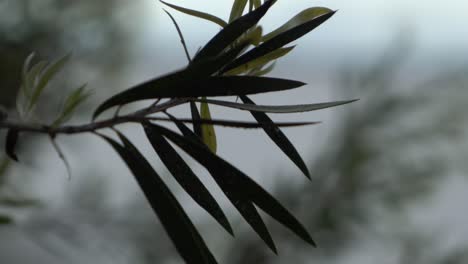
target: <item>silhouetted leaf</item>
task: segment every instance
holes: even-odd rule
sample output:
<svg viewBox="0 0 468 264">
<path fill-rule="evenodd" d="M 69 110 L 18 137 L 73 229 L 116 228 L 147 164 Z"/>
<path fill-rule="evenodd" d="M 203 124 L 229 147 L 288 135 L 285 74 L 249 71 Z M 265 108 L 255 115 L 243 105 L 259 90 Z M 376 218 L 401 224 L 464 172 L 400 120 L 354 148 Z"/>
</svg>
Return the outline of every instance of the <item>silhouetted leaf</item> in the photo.
<svg viewBox="0 0 468 264">
<path fill-rule="evenodd" d="M 239 121 L 226 120 L 208 119 L 210 120 L 202 119 L 198 120 L 186 119 L 181 118 L 180 121 L 184 123 L 199 124 L 207 124 L 227 127 L 249 129 L 254 129 L 268 127 L 276 128 L 277 127 L 292 127 L 314 125 L 321 123 L 319 122 L 282 122 L 270 123 L 272 122 L 264 123 L 253 122 Z M 161 121 L 165 121 L 167 122 L 172 120 L 170 119 L 162 118 L 158 117 L 147 117 L 148 120 Z"/>
<path fill-rule="evenodd" d="M 208 99 L 193 99 L 199 102 L 217 105 L 242 110 L 269 113 L 293 113 L 313 111 L 337 106 L 350 103 L 357 100 L 338 101 L 322 103 L 311 104 L 291 105 L 280 105 L 276 106 L 266 105 L 259 105 L 246 103 L 244 104 L 232 102 L 218 100 Z"/>
<path fill-rule="evenodd" d="M 244 181 L 242 184 L 244 192 L 248 196 L 251 201 L 265 212 L 289 229 L 305 241 L 315 247 L 316 245 L 311 236 L 299 221 L 286 209 L 271 195 L 267 192 L 259 185 L 249 177 L 241 177 L 242 181 Z"/>
<path fill-rule="evenodd" d="M 191 114 L 193 122 L 193 129 L 195 133 L 198 137 L 202 138 L 202 132 L 200 120 L 201 120 L 200 114 L 198 110 L 197 106 L 195 102 L 191 101 L 190 104 Z"/>
<path fill-rule="evenodd" d="M 305 23 L 295 27 L 274 37 L 255 48 L 246 53 L 227 66 L 223 69 L 223 73 L 247 63 L 265 55 L 280 48 L 301 37 L 317 27 L 324 22 L 330 18 L 335 13 L 334 11 L 317 17 Z"/>
<path fill-rule="evenodd" d="M 170 97 L 175 93 L 183 93 L 185 88 L 192 87 L 192 83 L 204 80 L 217 71 L 237 56 L 242 49 L 244 49 L 247 43 L 242 43 L 234 48 L 214 58 L 210 58 L 196 63 L 192 62 L 184 69 L 145 82 L 128 89 L 110 98 L 104 102 L 98 107 L 92 117 L 95 118 L 104 111 L 114 106 L 120 105 L 143 99 L 154 98 L 158 98 L 158 94 Z M 174 90 L 171 95 L 171 90 Z"/>
<path fill-rule="evenodd" d="M 177 249 L 182 258 L 188 263 L 217 263 L 198 232 L 189 218 L 186 214 L 181 206 L 160 177 L 143 156 L 122 134 L 119 135 L 124 144 L 125 148 L 112 139 L 102 135 L 100 136 L 109 143 L 125 162 L 132 172 L 145 195 Z"/>
<path fill-rule="evenodd" d="M 173 142 L 190 155 L 207 169 L 225 194 L 239 212 L 255 231 L 272 250 L 273 252 L 277 252 L 273 241 L 263 221 L 254 206 L 252 202 L 246 199 L 241 190 L 242 186 L 238 186 L 238 181 L 235 172 L 228 163 L 221 159 L 218 159 L 216 155 L 209 150 L 207 146 L 198 141 L 191 141 L 169 130 L 159 126 L 148 123 L 144 123 L 144 128 L 147 136 L 151 142 L 153 137 L 163 135 Z"/>
<path fill-rule="evenodd" d="M 165 165 L 177 181 L 190 196 L 203 208 L 211 215 L 231 234 L 234 234 L 228 220 L 216 201 L 203 184 L 171 145 L 168 143 L 166 139 L 158 134 L 155 134 L 149 139 L 155 151 L 159 156 L 161 160 Z"/>
<path fill-rule="evenodd" d="M 211 124 L 203 124 L 201 128 L 202 128 L 202 137 L 203 141 L 213 153 L 216 153 L 217 149 L 217 142 L 216 133 L 213 125 Z M 211 120 L 211 115 L 208 104 L 206 103 L 201 103 L 201 118 L 205 120 Z M 202 98 L 205 99 L 207 98 Z"/>
<path fill-rule="evenodd" d="M 267 41 L 276 36 L 291 29 L 307 22 L 321 15 L 323 15 L 331 12 L 333 11 L 328 8 L 322 7 L 313 7 L 303 10 L 284 24 L 275 30 L 263 36 L 262 41 L 263 39 L 263 42 Z"/>
<path fill-rule="evenodd" d="M 184 135 L 183 137 L 174 132 L 165 128 L 156 125 L 148 124 L 144 124 L 146 132 L 149 138 L 153 133 L 157 134 L 161 134 L 176 144 L 196 160 L 208 170 L 218 184 L 238 210 L 241 205 L 247 203 L 254 203 L 281 223 L 290 229 L 300 237 L 309 243 L 314 244 L 308 233 L 296 219 L 276 200 L 250 178 L 238 169 L 229 163 L 213 153 L 201 142 L 193 132 L 175 118 L 173 118 L 175 123 Z M 249 222 L 254 229 L 264 240 L 268 245 L 268 233 L 262 235 L 258 229 L 257 231 L 258 226 L 251 222 Z M 244 212 L 243 216 L 248 222 L 250 215 Z"/>
<path fill-rule="evenodd" d="M 235 75 L 240 74 L 246 72 L 255 68 L 261 67 L 266 64 L 272 61 L 282 57 L 288 54 L 295 46 L 291 46 L 293 47 L 281 48 L 276 50 L 266 55 L 253 60 L 248 62 L 248 63 L 241 65 L 225 73 L 227 75 Z"/>
<path fill-rule="evenodd" d="M 244 33 L 249 29 L 258 23 L 258 22 L 265 14 L 273 4 L 276 0 L 267 0 L 264 4 L 254 11 L 247 14 L 237 19 L 225 27 L 217 34 L 201 49 L 199 53 L 195 56 L 194 61 L 197 61 L 216 56 L 219 54 L 236 40 Z"/>
<path fill-rule="evenodd" d="M 9 129 L 6 136 L 5 150 L 7 155 L 12 159 L 16 161 L 18 161 L 18 157 L 17 157 L 15 149 L 19 138 L 19 131 L 15 129 Z"/>
<path fill-rule="evenodd" d="M 221 26 L 222 27 L 224 27 L 228 24 L 224 20 L 220 18 L 210 14 L 198 11 L 185 8 L 168 3 L 160 0 L 162 3 L 176 10 L 189 15 L 196 17 L 213 22 Z"/>
<path fill-rule="evenodd" d="M 310 179 L 310 175 L 307 167 L 300 155 L 292 144 L 279 128 L 274 126 L 274 122 L 264 113 L 251 111 L 251 113 L 256 120 L 262 124 L 266 124 L 270 123 L 272 125 L 264 126 L 263 128 L 266 133 L 273 141 L 297 166 L 304 174 L 306 176 Z M 249 104 L 253 104 L 255 103 L 246 96 L 240 96 L 241 100 L 245 103 Z"/>
<path fill-rule="evenodd" d="M 251 76 L 223 76 L 200 78 L 195 78 L 194 76 L 186 77 L 184 71 L 174 74 L 150 81 L 129 89 L 112 97 L 99 106 L 93 115 L 96 116 L 106 109 L 117 105 L 121 105 L 140 100 L 162 98 L 178 98 L 210 96 L 235 96 L 269 92 L 293 89 L 304 85 L 304 83 L 297 81 L 276 78 L 272 78 Z"/>
</svg>

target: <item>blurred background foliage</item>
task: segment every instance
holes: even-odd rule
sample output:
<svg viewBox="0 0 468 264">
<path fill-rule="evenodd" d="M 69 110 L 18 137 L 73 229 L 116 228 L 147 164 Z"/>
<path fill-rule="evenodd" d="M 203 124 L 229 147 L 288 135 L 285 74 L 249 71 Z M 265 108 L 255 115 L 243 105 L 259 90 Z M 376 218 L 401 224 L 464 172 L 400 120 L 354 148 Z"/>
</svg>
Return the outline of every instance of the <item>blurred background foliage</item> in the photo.
<svg viewBox="0 0 468 264">
<path fill-rule="evenodd" d="M 307 150 L 316 153 L 308 164 L 314 178 L 312 182 L 290 181 L 290 177 L 300 178 L 300 175 L 281 175 L 273 184 L 274 195 L 304 223 L 318 242 L 319 249 L 310 248 L 275 224 L 268 223 L 279 245 L 280 256 L 273 256 L 235 214 L 230 216 L 236 227 L 236 239 L 221 237 L 203 215 L 192 217 L 221 263 L 409 263 L 459 264 L 468 262 L 468 243 L 453 236 L 450 220 L 431 221 L 445 210 L 426 213 L 428 207 L 439 204 L 441 208 L 467 207 L 456 194 L 443 199 L 441 193 L 450 193 L 455 186 L 466 186 L 467 158 L 465 109 L 468 98 L 468 66 L 437 64 L 437 59 L 433 57 L 434 70 L 417 79 L 407 66 L 415 49 L 413 35 L 403 30 L 387 47 L 380 47 L 381 57 L 365 57 L 366 63 L 343 59 L 339 60 L 342 65 L 333 69 L 328 86 L 332 98 L 362 98 L 326 119 L 331 128 L 325 137 L 311 139 L 322 142 L 319 148 Z M 72 181 L 58 186 L 60 195 L 50 197 L 49 192 L 57 192 L 50 178 L 42 175 L 61 168 L 41 164 L 44 155 L 55 155 L 43 145 L 39 136 L 27 135 L 19 148 L 26 160 L 17 166 L 0 155 L 0 262 L 7 263 L 179 263 L 179 259 L 161 226 L 156 222 L 143 198 L 132 193 L 135 189 L 125 187 L 125 196 L 120 188 L 113 186 L 113 175 L 104 175 L 113 164 L 95 162 L 88 165 L 85 152 L 79 147 L 80 141 L 73 141 L 67 148 L 76 164 Z M 93 88 L 99 87 L 86 107 L 81 108 L 78 119 L 85 120 L 92 109 L 101 99 L 121 88 L 126 76 L 134 74 L 130 67 L 135 45 L 134 32 L 140 30 L 131 15 L 132 1 L 2 0 L 0 8 L 0 105 L 11 110 L 20 80 L 21 65 L 31 50 L 45 58 L 55 58 L 72 51 L 71 65 L 44 96 L 39 115 L 45 118 L 55 112 L 67 93 L 60 87 L 70 87 L 79 82 L 90 81 Z"/>
</svg>

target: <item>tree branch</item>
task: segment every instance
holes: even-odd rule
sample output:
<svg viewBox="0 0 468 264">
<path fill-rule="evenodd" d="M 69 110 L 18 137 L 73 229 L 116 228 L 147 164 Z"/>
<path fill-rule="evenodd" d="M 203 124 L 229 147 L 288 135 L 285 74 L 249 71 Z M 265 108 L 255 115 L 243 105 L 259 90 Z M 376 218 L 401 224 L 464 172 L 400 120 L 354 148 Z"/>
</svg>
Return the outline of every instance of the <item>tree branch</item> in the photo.
<svg viewBox="0 0 468 264">
<path fill-rule="evenodd" d="M 5 119 L 6 120 L 0 120 L 0 129 L 15 129 L 19 131 L 25 132 L 42 133 L 51 135 L 62 134 L 74 134 L 90 132 L 106 128 L 110 128 L 118 124 L 141 122 L 148 119 L 147 116 L 156 113 L 165 111 L 170 108 L 183 104 L 189 101 L 189 99 L 172 99 L 163 103 L 147 107 L 126 115 L 118 116 L 104 120 L 81 125 L 69 126 L 63 126 L 55 127 L 50 125 L 27 123 Z M 161 120 L 164 118 L 156 118 Z M 149 118 L 150 120 L 155 118 Z"/>
</svg>

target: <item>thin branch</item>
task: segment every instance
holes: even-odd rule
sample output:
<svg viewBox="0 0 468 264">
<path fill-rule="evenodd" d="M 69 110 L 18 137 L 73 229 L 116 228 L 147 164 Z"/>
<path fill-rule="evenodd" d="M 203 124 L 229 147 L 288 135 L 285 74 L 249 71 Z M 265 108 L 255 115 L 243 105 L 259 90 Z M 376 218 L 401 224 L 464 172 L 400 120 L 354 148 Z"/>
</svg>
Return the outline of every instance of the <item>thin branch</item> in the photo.
<svg viewBox="0 0 468 264">
<path fill-rule="evenodd" d="M 189 53 L 188 50 L 184 37 L 178 24 L 174 18 L 169 12 L 164 9 L 163 9 L 170 18 L 172 21 L 179 35 L 180 39 L 181 42 L 185 52 L 187 59 L 189 63 L 191 62 L 191 58 Z"/>
</svg>

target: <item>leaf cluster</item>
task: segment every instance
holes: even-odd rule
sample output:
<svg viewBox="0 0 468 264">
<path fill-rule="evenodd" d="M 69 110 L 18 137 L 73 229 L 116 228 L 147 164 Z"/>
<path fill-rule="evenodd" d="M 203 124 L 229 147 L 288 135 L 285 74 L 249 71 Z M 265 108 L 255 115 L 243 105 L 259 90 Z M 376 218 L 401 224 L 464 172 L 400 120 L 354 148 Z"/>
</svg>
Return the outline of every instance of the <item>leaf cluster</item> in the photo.
<svg viewBox="0 0 468 264">
<path fill-rule="evenodd" d="M 98 121 L 89 125 L 89 130 L 107 142 L 118 154 L 129 168 L 181 256 L 188 263 L 216 263 L 215 259 L 182 207 L 150 163 L 124 134 L 113 127 L 116 120 L 129 120 L 140 124 L 155 152 L 184 190 L 230 234 L 235 234 L 229 221 L 218 203 L 176 150 L 171 143 L 177 146 L 207 169 L 219 187 L 246 221 L 271 250 L 276 253 L 277 249 L 268 229 L 258 211 L 258 207 L 310 245 L 316 246 L 308 232 L 293 215 L 272 196 L 246 174 L 216 154 L 217 140 L 214 125 L 262 128 L 266 134 L 309 179 L 310 174 L 301 156 L 280 128 L 283 124 L 274 122 L 266 113 L 294 113 L 318 110 L 352 102 L 352 100 L 298 105 L 256 105 L 249 95 L 294 89 L 306 85 L 299 81 L 265 76 L 273 69 L 276 60 L 292 51 L 295 46 L 287 46 L 316 28 L 336 13 L 320 6 L 305 10 L 274 31 L 264 35 L 259 22 L 274 4 L 276 0 L 234 0 L 228 22 L 213 15 L 163 2 L 167 6 L 183 13 L 213 22 L 223 28 L 212 38 L 191 58 L 181 31 L 174 18 L 168 13 L 175 25 L 189 61 L 186 67 L 163 76 L 154 78 L 129 88 L 111 97 L 98 106 L 93 115 L 95 121 L 102 113 L 116 107 L 114 118 L 100 122 L 117 133 L 118 140 L 96 131 L 95 125 Z M 29 69 L 32 55 L 26 61 L 23 73 L 23 86 L 21 90 L 27 104 L 19 104 L 18 111 L 24 116 L 33 108 L 47 83 L 66 62 L 69 56 L 64 57 L 46 67 L 47 62 L 39 62 Z M 250 112 L 256 121 L 252 123 L 212 119 L 209 104 Z M 70 94 L 61 113 L 51 127 L 56 127 L 68 120 L 76 108 L 88 95 L 83 85 Z M 118 111 L 124 105 L 144 100 L 153 100 L 152 106 L 122 117 Z M 179 119 L 167 112 L 171 106 L 188 103 L 192 116 L 191 120 Z M 11 128 L 7 136 L 6 152 L 17 161 L 14 150 L 20 130 Z M 156 121 L 165 119 L 151 115 L 161 113 L 178 128 L 178 132 L 159 125 Z M 210 97 L 231 97 L 241 98 L 242 103 L 215 99 Z M 185 125 L 185 120 L 193 124 L 192 129 Z M 62 153 L 57 147 L 60 156 L 65 160 Z M 50 134 L 52 140 L 56 134 Z"/>
</svg>

